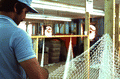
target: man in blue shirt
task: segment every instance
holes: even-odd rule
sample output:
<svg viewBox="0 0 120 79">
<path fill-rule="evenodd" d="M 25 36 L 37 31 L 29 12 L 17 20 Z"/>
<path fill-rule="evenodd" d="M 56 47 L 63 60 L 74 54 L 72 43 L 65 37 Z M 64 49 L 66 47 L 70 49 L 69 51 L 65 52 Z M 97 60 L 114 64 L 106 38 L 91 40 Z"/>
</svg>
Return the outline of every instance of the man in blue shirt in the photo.
<svg viewBox="0 0 120 79">
<path fill-rule="evenodd" d="M 48 75 L 48 74 L 47 70 L 39 66 L 39 64 L 37 60 L 36 61 L 36 56 L 32 48 L 32 44 L 31 39 L 27 33 L 16 26 L 25 18 L 27 12 L 31 12 L 35 13 L 38 12 L 30 7 L 31 0 L 0 0 L 0 79 L 26 79 L 26 74 L 28 75 L 29 79 L 47 79 Z"/>
</svg>

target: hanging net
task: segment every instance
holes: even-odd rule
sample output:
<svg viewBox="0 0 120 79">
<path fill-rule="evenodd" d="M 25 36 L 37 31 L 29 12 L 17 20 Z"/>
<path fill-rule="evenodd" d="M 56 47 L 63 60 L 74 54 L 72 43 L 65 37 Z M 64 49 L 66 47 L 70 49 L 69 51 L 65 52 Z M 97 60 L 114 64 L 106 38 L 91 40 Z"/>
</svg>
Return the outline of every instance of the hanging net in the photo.
<svg viewBox="0 0 120 79">
<path fill-rule="evenodd" d="M 120 66 L 119 55 L 117 51 L 113 51 L 113 45 L 112 40 L 108 34 L 103 35 L 93 46 L 92 46 L 87 50 L 80 55 L 75 58 L 71 59 L 68 63 L 68 61 L 65 63 L 67 63 L 66 65 L 62 65 L 57 69 L 51 73 L 49 75 L 49 79 L 120 79 Z M 88 50 L 90 55 L 89 59 L 86 57 L 88 54 Z M 87 63 L 89 62 L 90 64 Z"/>
</svg>

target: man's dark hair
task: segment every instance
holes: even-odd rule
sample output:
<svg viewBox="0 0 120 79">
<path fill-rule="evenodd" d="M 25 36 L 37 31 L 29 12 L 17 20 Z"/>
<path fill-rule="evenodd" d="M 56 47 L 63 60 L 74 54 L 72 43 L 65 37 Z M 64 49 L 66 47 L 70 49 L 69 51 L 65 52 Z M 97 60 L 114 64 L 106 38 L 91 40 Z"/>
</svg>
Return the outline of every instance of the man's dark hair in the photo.
<svg viewBox="0 0 120 79">
<path fill-rule="evenodd" d="M 17 14 L 21 14 L 23 8 L 26 8 L 28 6 L 24 4 L 25 4 L 18 1 L 18 0 L 2 0 L 0 1 L 0 11 L 4 11 L 4 12 L 14 12 L 14 5 L 16 4 Z M 17 3 L 17 4 L 16 3 Z"/>
</svg>

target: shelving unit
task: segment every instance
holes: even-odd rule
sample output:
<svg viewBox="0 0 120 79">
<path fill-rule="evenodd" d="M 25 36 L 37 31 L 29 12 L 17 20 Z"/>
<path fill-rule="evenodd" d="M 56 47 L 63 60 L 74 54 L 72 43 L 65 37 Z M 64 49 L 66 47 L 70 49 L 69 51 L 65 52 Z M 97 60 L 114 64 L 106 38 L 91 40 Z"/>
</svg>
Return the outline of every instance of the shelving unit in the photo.
<svg viewBox="0 0 120 79">
<path fill-rule="evenodd" d="M 88 37 L 88 35 L 55 35 L 51 36 L 31 36 L 31 37 L 35 42 L 34 41 L 35 45 L 34 44 L 35 48 L 34 50 L 36 54 L 38 60 L 38 42 L 39 38 L 43 38 L 41 39 L 48 38 L 55 38 L 68 37 Z"/>
</svg>

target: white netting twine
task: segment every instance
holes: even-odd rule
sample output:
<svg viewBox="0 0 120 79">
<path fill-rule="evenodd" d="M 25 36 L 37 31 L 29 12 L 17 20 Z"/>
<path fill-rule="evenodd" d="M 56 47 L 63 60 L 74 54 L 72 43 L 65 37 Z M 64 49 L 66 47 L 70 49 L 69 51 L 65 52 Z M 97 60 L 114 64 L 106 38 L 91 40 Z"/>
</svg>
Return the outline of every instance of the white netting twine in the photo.
<svg viewBox="0 0 120 79">
<path fill-rule="evenodd" d="M 84 52 L 80 55 L 73 59 L 69 62 L 69 66 L 67 66 L 68 68 L 67 67 L 68 71 L 67 74 L 64 73 L 66 65 L 62 65 L 57 69 L 51 73 L 49 75 L 49 79 L 120 79 L 120 61 L 118 61 L 119 59 L 119 55 L 117 51 L 116 50 L 113 54 L 113 44 L 111 39 L 109 35 L 107 34 L 104 35 L 93 45 L 86 51 Z M 90 51 L 90 57 L 89 62 L 90 60 L 90 66 L 88 66 L 88 64 L 86 55 L 88 55 L 88 51 Z M 67 77 L 65 78 L 62 76 L 66 75 Z"/>
</svg>

